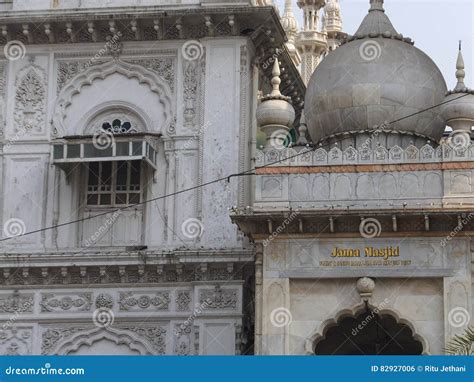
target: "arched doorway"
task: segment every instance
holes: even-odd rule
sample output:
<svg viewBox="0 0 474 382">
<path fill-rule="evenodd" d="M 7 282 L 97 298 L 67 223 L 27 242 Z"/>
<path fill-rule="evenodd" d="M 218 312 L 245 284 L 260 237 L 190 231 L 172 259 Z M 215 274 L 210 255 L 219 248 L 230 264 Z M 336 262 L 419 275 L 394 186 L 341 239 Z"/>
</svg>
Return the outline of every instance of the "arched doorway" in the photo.
<svg viewBox="0 0 474 382">
<path fill-rule="evenodd" d="M 408 325 L 398 322 L 396 318 L 389 314 L 381 314 L 367 307 L 364 311 L 356 314 L 342 317 L 325 331 L 325 335 L 314 345 L 314 353 L 317 355 L 419 355 L 423 353 L 423 345 L 415 336 L 412 330 Z"/>
</svg>

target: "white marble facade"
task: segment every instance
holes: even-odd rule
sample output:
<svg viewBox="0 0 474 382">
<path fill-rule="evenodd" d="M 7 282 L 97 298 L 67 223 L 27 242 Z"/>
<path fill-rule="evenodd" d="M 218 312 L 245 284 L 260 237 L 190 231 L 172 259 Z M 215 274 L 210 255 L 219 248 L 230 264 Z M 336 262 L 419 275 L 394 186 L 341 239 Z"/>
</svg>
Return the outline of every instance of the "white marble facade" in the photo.
<svg viewBox="0 0 474 382">
<path fill-rule="evenodd" d="M 130 35 L 130 24 L 109 24 L 105 29 L 89 20 L 91 7 L 117 7 L 117 14 L 128 18 L 126 6 L 138 6 L 143 13 L 162 10 L 175 2 L 137 1 L 14 1 L 0 4 L 18 18 L 40 14 L 55 18 L 53 11 L 80 7 L 86 14 L 81 22 L 70 26 L 54 21 L 40 26 L 18 41 L 13 37 L 15 25 L 5 25 L 0 60 L 0 118 L 2 151 L 0 157 L 0 216 L 3 240 L 0 244 L 0 354 L 239 354 L 242 350 L 245 300 L 243 285 L 253 258 L 251 247 L 230 221 L 228 211 L 232 205 L 245 205 L 249 197 L 247 179 L 236 178 L 165 198 L 114 213 L 115 208 L 86 206 L 87 169 L 85 162 L 63 167 L 55 164 L 51 142 L 69 142 L 67 137 L 73 136 L 90 140 L 104 122 L 119 119 L 130 123 L 135 133 L 148 135 L 157 153 L 155 166 L 141 166 L 140 201 L 174 193 L 248 168 L 252 141 L 250 115 L 254 105 L 256 81 L 252 64 L 254 46 L 247 36 L 233 35 L 226 11 L 223 30 L 198 40 L 176 36 L 158 39 L 152 16 L 145 22 L 152 24 Z M 12 59 L 6 51 L 11 40 L 24 50 Z M 17 235 L 76 220 L 80 222 L 21 236 Z M 120 30 L 129 37 L 114 39 Z M 85 27 L 77 36 L 75 28 Z M 102 39 L 104 29 L 109 39 Z"/>
</svg>

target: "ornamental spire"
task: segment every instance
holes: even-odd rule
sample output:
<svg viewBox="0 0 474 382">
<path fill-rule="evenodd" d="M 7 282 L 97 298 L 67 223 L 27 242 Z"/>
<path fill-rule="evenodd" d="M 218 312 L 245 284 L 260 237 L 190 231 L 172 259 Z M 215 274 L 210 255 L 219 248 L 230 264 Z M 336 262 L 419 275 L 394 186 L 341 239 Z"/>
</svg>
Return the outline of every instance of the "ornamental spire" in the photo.
<svg viewBox="0 0 474 382">
<path fill-rule="evenodd" d="M 271 82 L 273 87 L 273 89 L 270 95 L 273 97 L 276 97 L 281 96 L 280 88 L 279 87 L 281 82 L 280 75 L 280 69 L 278 59 L 275 59 L 275 60 L 272 71 L 272 78 Z"/>
<path fill-rule="evenodd" d="M 465 70 L 465 66 L 462 51 L 462 44 L 460 40 L 459 47 L 459 51 L 457 60 L 456 65 L 456 77 L 458 81 L 454 91 L 461 91 L 461 90 L 466 88 L 466 86 L 464 82 L 464 79 L 466 75 Z"/>
<path fill-rule="evenodd" d="M 384 0 L 370 0 L 371 7 L 369 11 L 380 11 L 385 12 L 383 5 L 384 4 Z"/>
</svg>

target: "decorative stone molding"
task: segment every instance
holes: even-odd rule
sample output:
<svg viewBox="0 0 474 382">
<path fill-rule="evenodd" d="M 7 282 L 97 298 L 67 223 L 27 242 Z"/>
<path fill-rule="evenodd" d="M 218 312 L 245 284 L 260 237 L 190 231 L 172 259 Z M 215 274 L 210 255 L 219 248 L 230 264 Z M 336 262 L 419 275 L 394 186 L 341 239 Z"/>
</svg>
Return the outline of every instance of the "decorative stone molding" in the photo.
<svg viewBox="0 0 474 382">
<path fill-rule="evenodd" d="M 156 73 L 166 81 L 170 88 L 173 94 L 175 90 L 176 72 L 176 57 L 159 57 L 157 58 L 130 59 L 123 59 L 127 62 L 143 66 L 143 67 Z"/>
<path fill-rule="evenodd" d="M 46 93 L 46 75 L 43 69 L 32 63 L 18 73 L 15 82 L 15 98 L 14 123 L 16 132 L 27 132 L 34 135 L 43 134 L 45 129 L 45 124 L 46 102 L 47 98 Z"/>
<path fill-rule="evenodd" d="M 52 267 L 46 268 L 38 266 L 29 266 L 27 274 L 25 278 L 21 269 L 26 269 L 26 267 L 4 267 L 0 274 L 0 283 L 11 286 L 16 285 L 42 285 L 47 284 L 52 285 L 56 284 L 65 285 L 88 285 L 109 283 L 118 285 L 172 282 L 177 281 L 177 273 L 174 266 L 168 266 L 164 267 L 150 264 L 144 267 L 142 276 L 139 275 L 137 266 L 133 265 L 123 266 L 103 264 L 107 266 L 107 271 L 101 280 L 99 266 L 72 266 Z M 208 266 L 203 275 L 200 265 L 192 264 L 187 264 L 183 270 L 181 276 L 183 282 L 201 281 L 205 279 L 209 281 L 220 281 L 221 277 L 214 279 L 221 272 L 211 272 Z M 234 270 L 229 274 L 227 280 L 242 280 L 242 271 L 240 267 L 234 266 Z M 246 257 L 246 262 L 251 260 Z"/>
<path fill-rule="evenodd" d="M 165 354 L 166 348 L 166 330 L 160 326 L 152 327 L 143 326 L 139 327 L 131 326 L 126 326 L 101 328 L 84 326 L 49 328 L 44 331 L 42 337 L 42 354 L 45 355 L 55 354 L 60 355 L 67 355 L 75 352 L 83 345 L 91 346 L 102 339 L 106 339 L 117 344 L 125 344 L 132 350 L 136 351 L 142 355 L 160 355 Z"/>
<path fill-rule="evenodd" d="M 4 129 L 6 121 L 5 117 L 6 107 L 6 91 L 7 85 L 6 87 L 7 75 L 7 66 L 5 62 L 0 61 L 0 136 L 1 138 L 4 134 Z"/>
<path fill-rule="evenodd" d="M 121 311 L 142 311 L 146 310 L 155 311 L 168 310 L 170 301 L 169 292 L 157 292 L 153 295 L 154 294 L 140 294 L 132 292 L 121 292 L 119 295 L 119 306 Z"/>
<path fill-rule="evenodd" d="M 222 289 L 220 285 L 216 285 L 214 289 L 207 289 L 200 291 L 199 302 L 207 309 L 235 309 L 237 305 L 237 291 L 233 289 Z"/>
<path fill-rule="evenodd" d="M 41 308 L 41 312 L 68 312 L 72 313 L 77 312 L 87 312 L 91 310 L 92 304 L 92 293 L 85 293 L 73 294 L 61 295 L 51 294 L 42 294 L 42 299 L 40 303 Z"/>
<path fill-rule="evenodd" d="M 23 313 L 32 313 L 33 311 L 34 299 L 34 295 L 25 295 L 13 294 L 6 296 L 0 296 L 0 313 L 16 313 L 14 314 Z"/>
<path fill-rule="evenodd" d="M 292 148 L 263 150 L 258 150 L 256 156 L 256 166 L 263 166 L 277 167 L 288 166 L 316 166 L 339 165 L 380 164 L 419 163 L 427 163 L 451 161 L 472 161 L 474 157 L 474 144 L 464 147 L 454 148 L 447 143 L 434 148 L 428 144 L 419 149 L 411 145 L 404 149 L 398 146 L 394 146 L 388 150 L 381 146 L 373 150 L 366 147 L 360 147 L 358 150 L 353 147 L 349 147 L 343 151 L 336 147 L 328 151 L 321 147 L 316 149 L 306 148 L 302 148 L 298 150 Z"/>
<path fill-rule="evenodd" d="M 121 74 L 128 78 L 134 78 L 141 83 L 146 84 L 153 93 L 157 94 L 164 109 L 164 124 L 163 129 L 166 130 L 171 123 L 174 113 L 175 108 L 171 90 L 166 82 L 154 72 L 144 68 L 143 66 L 129 63 L 121 60 L 113 60 L 100 65 L 95 65 L 90 67 L 85 71 L 75 76 L 62 90 L 59 94 L 54 109 L 53 124 L 59 135 L 63 135 L 68 131 L 64 123 L 67 108 L 71 105 L 73 97 L 81 92 L 82 87 L 90 84 L 99 79 L 103 80 L 107 77 L 115 73 Z"/>
</svg>

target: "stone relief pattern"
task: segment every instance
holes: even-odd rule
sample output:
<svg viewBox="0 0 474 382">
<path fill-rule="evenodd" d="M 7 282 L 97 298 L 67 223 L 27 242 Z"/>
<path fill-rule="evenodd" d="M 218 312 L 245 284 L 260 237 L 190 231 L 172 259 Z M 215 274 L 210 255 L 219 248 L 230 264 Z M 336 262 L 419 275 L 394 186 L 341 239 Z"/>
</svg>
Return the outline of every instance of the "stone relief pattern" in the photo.
<svg viewBox="0 0 474 382">
<path fill-rule="evenodd" d="M 166 353 L 166 340 L 167 330 L 163 327 L 159 326 L 149 327 L 145 327 L 141 326 L 139 327 L 124 327 L 122 328 L 133 332 L 140 337 L 148 341 L 152 344 L 156 355 L 162 355 Z"/>
<path fill-rule="evenodd" d="M 16 314 L 21 313 L 29 313 L 33 312 L 34 299 L 33 295 L 17 295 L 13 294 L 8 296 L 0 296 L 0 313 L 12 313 Z"/>
<path fill-rule="evenodd" d="M 236 309 L 237 305 L 237 291 L 233 289 L 223 289 L 218 285 L 212 290 L 200 290 L 199 303 L 206 309 Z"/>
<path fill-rule="evenodd" d="M 146 310 L 155 311 L 168 310 L 170 301 L 169 292 L 158 292 L 153 295 L 151 294 L 138 294 L 131 292 L 121 292 L 119 295 L 119 306 L 121 311 L 129 311 L 129 312 Z"/>
<path fill-rule="evenodd" d="M 69 80 L 70 80 L 78 74 L 84 71 L 93 65 L 100 65 L 106 61 L 94 61 L 90 60 L 88 61 L 79 61 L 61 62 L 63 61 L 58 62 L 57 73 L 57 92 L 58 94 Z"/>
<path fill-rule="evenodd" d="M 186 61 L 183 62 L 183 84 L 184 88 L 183 90 L 184 112 L 184 126 L 191 128 L 193 127 L 197 127 L 197 121 L 198 111 L 197 109 L 198 97 L 200 90 L 202 79 L 202 71 L 204 68 L 205 54 L 204 51 L 200 60 Z"/>
<path fill-rule="evenodd" d="M 154 58 L 135 60 L 125 60 L 127 62 L 140 65 L 150 70 L 155 72 L 167 82 L 172 92 L 174 93 L 175 85 L 175 64 L 176 60 L 172 57 L 164 57 L 162 58 Z"/>
<path fill-rule="evenodd" d="M 4 62 L 0 62 L 0 137 L 4 135 L 5 119 L 6 94 L 6 83 L 7 79 L 6 72 L 6 65 Z"/>
<path fill-rule="evenodd" d="M 33 329 L 29 327 L 14 327 L 12 328 L 5 328 L 0 331 L 0 354 L 13 356 L 14 355 L 27 355 L 32 353 L 32 347 Z"/>
<path fill-rule="evenodd" d="M 15 96 L 15 104 L 14 119 L 16 132 L 29 131 L 37 134 L 44 132 L 45 124 L 46 100 L 46 79 L 43 70 L 35 65 L 31 64 L 30 66 L 20 72 L 16 79 L 15 85 L 16 89 Z"/>
<path fill-rule="evenodd" d="M 190 310 L 189 305 L 191 301 L 190 292 L 188 291 L 179 291 L 177 292 L 176 303 L 176 310 L 179 311 L 188 311 Z"/>
<path fill-rule="evenodd" d="M 171 57 L 165 57 L 161 58 L 154 58 L 131 60 L 124 60 L 129 63 L 140 65 L 150 70 L 155 72 L 167 82 L 172 92 L 174 92 L 175 86 L 175 58 Z M 83 72 L 92 66 L 99 65 L 106 62 L 103 60 L 89 60 L 87 61 L 84 60 L 80 61 L 59 61 L 57 69 L 57 93 L 59 93 L 69 81 L 77 75 Z"/>
<path fill-rule="evenodd" d="M 42 338 L 41 353 L 42 355 L 52 354 L 55 347 L 58 343 L 79 332 L 88 329 L 85 327 L 80 327 L 74 326 L 76 327 L 56 328 L 49 328 L 43 332 Z"/>
<path fill-rule="evenodd" d="M 73 295 L 57 296 L 53 294 L 43 294 L 42 299 L 40 303 L 41 308 L 41 312 L 87 312 L 91 310 L 92 304 L 92 293 L 82 293 Z"/>
<path fill-rule="evenodd" d="M 342 151 L 339 148 L 335 147 L 328 151 L 323 148 L 319 148 L 315 151 L 308 149 L 302 150 L 311 150 L 304 154 L 298 155 L 300 151 L 290 148 L 280 150 L 274 149 L 262 151 L 262 150 L 257 151 L 256 158 L 256 162 L 257 166 L 267 165 L 276 162 L 280 162 L 273 166 L 317 166 L 349 164 L 373 164 L 396 163 L 415 163 L 438 162 L 442 160 L 466 160 L 474 158 L 474 143 L 467 147 L 454 149 L 447 144 L 440 145 L 436 149 L 427 144 L 420 149 L 414 146 L 410 146 L 405 149 L 398 146 L 394 146 L 389 150 L 381 146 L 374 150 L 366 148 L 361 148 L 357 149 L 350 147 Z"/>
<path fill-rule="evenodd" d="M 180 328 L 180 324 L 175 324 L 175 340 L 173 352 L 176 355 L 181 355 L 183 356 L 188 355 L 192 355 L 193 349 L 193 338 L 192 327 L 188 325 L 183 329 Z"/>
</svg>

